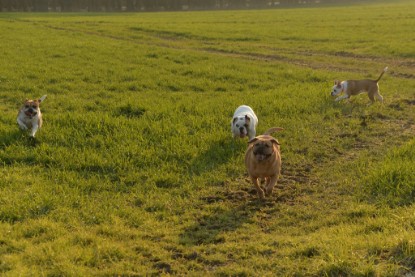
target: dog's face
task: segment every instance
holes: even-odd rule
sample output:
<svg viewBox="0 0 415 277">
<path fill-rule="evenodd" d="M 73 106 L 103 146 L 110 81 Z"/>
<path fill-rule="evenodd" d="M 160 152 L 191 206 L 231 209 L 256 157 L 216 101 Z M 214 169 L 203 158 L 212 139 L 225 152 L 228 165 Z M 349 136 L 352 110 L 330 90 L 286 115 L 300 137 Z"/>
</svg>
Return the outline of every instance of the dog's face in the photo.
<svg viewBox="0 0 415 277">
<path fill-rule="evenodd" d="M 334 85 L 332 89 L 331 96 L 335 96 L 341 93 L 343 89 L 342 88 L 341 82 L 340 81 L 336 81 L 335 80 Z"/>
<path fill-rule="evenodd" d="M 37 115 L 39 112 L 39 107 L 40 101 L 38 100 L 30 100 L 26 99 L 23 106 L 22 111 L 25 115 L 29 117 L 33 117 Z"/>
<path fill-rule="evenodd" d="M 253 153 L 256 160 L 259 161 L 263 161 L 268 159 L 273 155 L 275 150 L 273 146 L 279 145 L 279 143 L 276 139 L 271 136 L 266 135 L 262 135 L 262 136 L 257 137 L 248 142 L 250 143 L 249 144 L 253 143 L 252 153 Z"/>
<path fill-rule="evenodd" d="M 243 138 L 246 136 L 247 136 L 250 123 L 251 120 L 249 116 L 245 115 L 246 116 L 238 116 L 233 119 L 232 126 L 232 132 L 242 138 Z"/>
</svg>

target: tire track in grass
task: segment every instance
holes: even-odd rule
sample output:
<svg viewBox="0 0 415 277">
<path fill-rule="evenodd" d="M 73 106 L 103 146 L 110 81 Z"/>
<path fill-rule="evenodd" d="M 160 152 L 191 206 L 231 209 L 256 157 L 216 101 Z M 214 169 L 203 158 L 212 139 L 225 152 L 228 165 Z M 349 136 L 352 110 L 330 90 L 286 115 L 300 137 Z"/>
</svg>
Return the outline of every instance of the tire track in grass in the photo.
<svg viewBox="0 0 415 277">
<path fill-rule="evenodd" d="M 387 65 L 392 69 L 387 73 L 395 78 L 410 79 L 415 79 L 415 74 L 410 73 L 415 65 L 415 60 L 409 59 L 390 58 L 368 55 L 366 56 L 344 51 L 340 51 L 333 53 L 329 53 L 313 51 L 300 51 L 281 48 L 259 46 L 258 48 L 266 49 L 273 52 L 277 52 L 281 54 L 269 54 L 226 50 L 217 47 L 213 47 L 208 43 L 200 40 L 206 38 L 190 35 L 184 35 L 180 33 L 147 29 L 141 28 L 134 31 L 139 32 L 149 37 L 154 37 L 167 43 L 141 40 L 140 41 L 130 38 L 108 34 L 100 32 L 89 31 L 66 27 L 60 27 L 35 21 L 19 19 L 15 19 L 16 21 L 41 25 L 46 28 L 61 31 L 77 33 L 119 41 L 123 41 L 139 45 L 153 46 L 171 49 L 197 52 L 202 53 L 202 52 L 236 58 L 265 61 L 276 61 L 313 69 L 340 72 L 358 72 L 363 75 L 372 74 L 372 70 L 358 70 L 354 67 L 347 68 L 341 61 L 342 59 L 362 61 L 382 64 L 382 66 Z M 201 44 L 201 47 L 186 47 L 182 45 L 178 46 L 171 43 L 179 41 L 192 41 Z M 340 60 L 332 63 L 319 62 L 308 59 L 305 57 L 316 57 L 314 56 L 327 57 L 327 61 L 333 61 L 333 57 Z"/>
</svg>

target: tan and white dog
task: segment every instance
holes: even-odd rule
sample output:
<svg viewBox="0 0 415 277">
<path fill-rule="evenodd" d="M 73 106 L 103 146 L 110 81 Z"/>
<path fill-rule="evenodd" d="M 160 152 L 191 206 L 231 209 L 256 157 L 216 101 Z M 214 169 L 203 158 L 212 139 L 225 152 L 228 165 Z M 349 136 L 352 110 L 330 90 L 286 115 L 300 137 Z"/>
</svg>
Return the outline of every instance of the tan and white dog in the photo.
<svg viewBox="0 0 415 277">
<path fill-rule="evenodd" d="M 249 141 L 245 156 L 245 163 L 249 175 L 257 191 L 259 197 L 262 199 L 272 194 L 273 189 L 276 184 L 280 174 L 281 168 L 281 159 L 280 148 L 278 140 L 271 136 L 271 133 L 279 131 L 284 129 L 277 127 L 269 129 L 262 135 L 256 137 Z M 265 180 L 265 194 L 259 183 L 261 179 Z"/>
<path fill-rule="evenodd" d="M 42 124 L 42 115 L 39 107 L 40 103 L 44 101 L 46 97 L 46 94 L 39 99 L 33 100 L 26 99 L 18 114 L 17 118 L 17 122 L 19 126 L 22 130 L 30 130 L 30 136 L 35 137 L 36 132 L 41 128 Z"/>
<path fill-rule="evenodd" d="M 345 99 L 349 99 L 353 95 L 357 95 L 363 92 L 367 92 L 372 104 L 375 100 L 375 96 L 379 101 L 383 102 L 383 97 L 380 95 L 378 83 L 382 76 L 387 71 L 388 67 L 385 67 L 380 75 L 377 80 L 371 80 L 367 79 L 361 80 L 348 80 L 340 82 L 341 81 L 335 81 L 331 94 L 333 96 L 339 95 L 340 93 L 344 92 L 343 95 L 336 98 L 335 101 L 339 101 Z"/>
<path fill-rule="evenodd" d="M 234 138 L 238 137 L 243 138 L 248 136 L 249 140 L 255 138 L 256 134 L 256 127 L 258 123 L 258 119 L 252 108 L 246 105 L 242 105 L 237 108 L 234 113 L 233 118 L 231 122 L 231 130 Z"/>
</svg>

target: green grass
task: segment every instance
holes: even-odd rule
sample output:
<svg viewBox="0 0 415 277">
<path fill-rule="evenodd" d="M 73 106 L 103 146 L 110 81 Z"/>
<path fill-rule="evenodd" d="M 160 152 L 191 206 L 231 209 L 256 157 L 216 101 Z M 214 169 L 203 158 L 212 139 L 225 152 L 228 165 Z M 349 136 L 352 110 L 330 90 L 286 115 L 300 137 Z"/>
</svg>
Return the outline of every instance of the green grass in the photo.
<svg viewBox="0 0 415 277">
<path fill-rule="evenodd" d="M 154 275 L 275 276 L 399 276 L 415 270 L 414 161 L 414 79 L 415 43 L 412 38 L 415 21 L 415 4 L 409 1 L 383 2 L 362 5 L 278 10 L 118 14 L 0 14 L 2 60 L 0 68 L 0 96 L 2 100 L 0 126 L 0 273 L 6 276 Z M 259 117 L 258 134 L 275 125 L 285 129 L 277 135 L 281 145 L 283 165 L 281 178 L 273 195 L 265 201 L 258 200 L 243 163 L 246 140 L 233 140 L 229 125 L 234 111 L 241 104 L 251 105 Z M 386 65 L 390 68 L 379 83 L 385 102 L 368 106 L 369 100 L 366 95 L 355 96 L 350 103 L 335 103 L 329 95 L 334 79 L 375 78 Z M 24 99 L 45 95 L 49 96 L 42 105 L 44 125 L 33 142 L 15 123 L 18 108 Z"/>
</svg>

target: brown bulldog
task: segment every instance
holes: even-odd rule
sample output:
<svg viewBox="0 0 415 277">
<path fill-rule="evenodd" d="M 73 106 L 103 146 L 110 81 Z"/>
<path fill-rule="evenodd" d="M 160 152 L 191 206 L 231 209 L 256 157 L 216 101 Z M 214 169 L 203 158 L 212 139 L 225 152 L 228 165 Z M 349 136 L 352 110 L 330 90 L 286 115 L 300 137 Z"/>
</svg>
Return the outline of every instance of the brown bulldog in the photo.
<svg viewBox="0 0 415 277">
<path fill-rule="evenodd" d="M 274 137 L 270 136 L 271 133 L 282 130 L 283 128 L 275 127 L 269 129 L 262 135 L 256 137 L 249 141 L 247 150 L 245 156 L 245 162 L 249 176 L 256 188 L 259 198 L 264 199 L 266 194 L 267 196 L 271 195 L 273 188 L 276 184 L 280 174 L 281 168 L 281 159 L 279 143 Z M 265 194 L 260 185 L 259 179 L 265 179 Z"/>
</svg>

